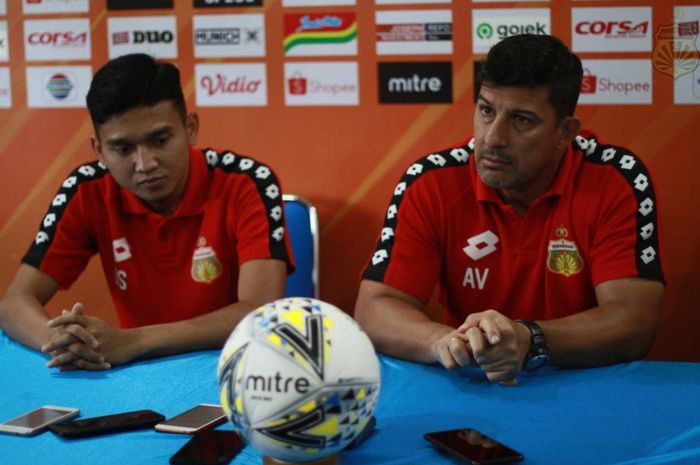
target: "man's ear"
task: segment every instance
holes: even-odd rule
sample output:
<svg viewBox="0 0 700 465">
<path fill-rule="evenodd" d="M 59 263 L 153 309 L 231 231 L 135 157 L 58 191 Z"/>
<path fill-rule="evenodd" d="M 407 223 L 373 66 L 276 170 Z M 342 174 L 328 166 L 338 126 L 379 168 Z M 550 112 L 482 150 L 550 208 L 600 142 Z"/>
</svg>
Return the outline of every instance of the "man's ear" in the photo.
<svg viewBox="0 0 700 465">
<path fill-rule="evenodd" d="M 197 113 L 193 112 L 188 114 L 186 118 L 186 128 L 188 137 L 188 141 L 190 145 L 197 145 L 197 137 L 199 126 L 199 121 Z"/>
<path fill-rule="evenodd" d="M 580 121 L 577 117 L 573 116 L 566 116 L 561 120 L 559 127 L 559 139 L 557 143 L 559 148 L 563 149 L 570 144 L 579 132 L 581 125 Z"/>
<path fill-rule="evenodd" d="M 97 135 L 93 134 L 90 138 L 91 146 L 97 157 L 98 161 L 104 165 L 104 157 L 102 151 L 102 146 L 100 141 Z"/>
</svg>

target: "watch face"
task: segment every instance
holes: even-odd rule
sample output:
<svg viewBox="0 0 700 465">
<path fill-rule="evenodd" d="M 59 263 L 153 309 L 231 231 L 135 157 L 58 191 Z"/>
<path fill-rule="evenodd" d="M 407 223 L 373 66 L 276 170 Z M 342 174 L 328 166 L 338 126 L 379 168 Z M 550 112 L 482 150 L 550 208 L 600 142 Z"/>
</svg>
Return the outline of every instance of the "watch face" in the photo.
<svg viewBox="0 0 700 465">
<path fill-rule="evenodd" d="M 539 355 L 535 355 L 526 362 L 525 367 L 526 371 L 532 371 L 536 370 L 540 368 L 546 364 L 548 360 L 548 355 L 540 354 Z"/>
</svg>

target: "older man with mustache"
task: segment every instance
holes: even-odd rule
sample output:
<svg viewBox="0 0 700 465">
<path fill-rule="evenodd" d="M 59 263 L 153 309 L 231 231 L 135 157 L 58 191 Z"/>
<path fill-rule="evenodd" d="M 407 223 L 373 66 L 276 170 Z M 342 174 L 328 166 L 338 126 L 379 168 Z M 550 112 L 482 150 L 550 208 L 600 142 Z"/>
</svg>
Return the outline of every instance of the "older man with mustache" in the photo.
<svg viewBox="0 0 700 465">
<path fill-rule="evenodd" d="M 581 61 L 552 36 L 522 35 L 505 39 L 491 49 L 477 78 L 478 94 L 474 116 L 474 137 L 462 145 L 429 155 L 410 166 L 394 191 L 380 237 L 364 272 L 354 314 L 381 352 L 424 363 L 439 363 L 450 369 L 470 364 L 481 367 L 490 381 L 515 384 L 520 371 L 534 371 L 547 364 L 561 366 L 593 366 L 642 358 L 654 340 L 664 288 L 655 197 L 650 177 L 642 162 L 627 149 L 602 143 L 596 136 L 580 130 L 580 121 L 574 114 L 582 79 Z M 440 286 L 443 317 L 441 322 L 432 321 L 423 311 L 436 284 Z"/>
</svg>

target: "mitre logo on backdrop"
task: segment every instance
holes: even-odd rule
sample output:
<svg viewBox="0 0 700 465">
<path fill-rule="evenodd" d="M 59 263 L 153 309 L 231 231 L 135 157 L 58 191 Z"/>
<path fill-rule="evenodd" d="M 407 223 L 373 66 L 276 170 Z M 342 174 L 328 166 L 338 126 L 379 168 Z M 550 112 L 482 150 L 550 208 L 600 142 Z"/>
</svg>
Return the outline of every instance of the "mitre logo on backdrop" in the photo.
<svg viewBox="0 0 700 465">
<path fill-rule="evenodd" d="M 87 60 L 91 59 L 90 34 L 89 19 L 56 19 L 52 20 L 24 20 L 25 57 L 27 61 Z"/>
<path fill-rule="evenodd" d="M 62 13 L 84 13 L 89 11 L 89 0 L 23 0 L 23 13 L 26 14 Z"/>
<path fill-rule="evenodd" d="M 376 11 L 376 50 L 378 55 L 404 54 L 452 54 L 452 12 L 448 10 L 409 10 L 405 11 Z"/>
<path fill-rule="evenodd" d="M 316 13 L 284 14 L 284 34 L 283 43 L 284 53 L 289 56 L 353 55 L 357 55 L 357 23 L 355 13 L 339 13 L 322 12 Z"/>
<path fill-rule="evenodd" d="M 123 55 L 133 53 L 145 53 L 160 58 L 178 58 L 176 16 L 140 16 L 138 17 L 122 17 L 108 18 L 109 55 L 110 59 Z"/>
<path fill-rule="evenodd" d="M 609 60 L 583 60 L 584 75 L 578 104 L 652 104 L 652 68 L 650 60 L 616 59 L 618 60 L 607 59 Z"/>
<path fill-rule="evenodd" d="M 452 62 L 387 62 L 378 64 L 379 84 L 379 103 L 452 103 Z"/>
<path fill-rule="evenodd" d="M 285 101 L 288 106 L 303 106 L 358 105 L 359 101 L 358 67 L 356 62 L 306 62 L 302 63 L 285 63 Z"/>
<path fill-rule="evenodd" d="M 194 0 L 194 8 L 221 7 L 236 7 L 259 6 L 263 6 L 263 0 Z"/>
<path fill-rule="evenodd" d="M 543 35 L 551 33 L 550 9 L 545 8 L 533 8 L 529 9 L 472 9 L 472 37 L 474 53 L 487 53 L 492 46 L 504 39 L 511 36 L 525 33 Z"/>
<path fill-rule="evenodd" d="M 195 15 L 193 20 L 194 52 L 196 58 L 221 57 L 261 57 L 265 55 L 265 39 L 264 14 L 237 14 L 235 15 Z"/>
<path fill-rule="evenodd" d="M 28 108 L 84 108 L 86 95 L 92 78 L 92 68 L 88 66 L 33 67 L 29 66 L 26 73 L 26 84 L 28 103 Z"/>
<path fill-rule="evenodd" d="M 196 104 L 201 107 L 212 106 L 267 106 L 267 88 L 266 67 L 265 63 L 248 63 L 244 64 L 196 64 L 195 71 L 197 85 L 196 90 Z"/>
<path fill-rule="evenodd" d="M 584 8 L 572 8 L 572 49 L 577 52 L 588 51 L 651 51 L 652 21 L 652 7 L 603 7 L 597 8 L 588 7 Z"/>
<path fill-rule="evenodd" d="M 173 8 L 173 0 L 107 0 L 107 9 L 112 10 L 146 9 L 166 9 Z"/>
</svg>

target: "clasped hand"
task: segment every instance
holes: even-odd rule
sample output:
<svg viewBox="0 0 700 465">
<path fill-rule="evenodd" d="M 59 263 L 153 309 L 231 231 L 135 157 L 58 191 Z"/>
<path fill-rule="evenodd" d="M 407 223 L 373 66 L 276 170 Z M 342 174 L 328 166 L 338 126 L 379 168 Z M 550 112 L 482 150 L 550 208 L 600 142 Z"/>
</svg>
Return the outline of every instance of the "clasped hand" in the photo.
<svg viewBox="0 0 700 465">
<path fill-rule="evenodd" d="M 433 351 L 442 365 L 449 369 L 453 369 L 472 364 L 481 367 L 490 381 L 513 385 L 517 384 L 516 376 L 521 370 L 529 345 L 530 338 L 529 331 L 525 326 L 514 321 L 494 309 L 469 315 L 462 325 L 438 340 L 433 347 Z"/>
<path fill-rule="evenodd" d="M 81 303 L 76 303 L 70 311 L 64 310 L 62 315 L 48 321 L 47 326 L 56 330 L 52 338 L 41 347 L 41 351 L 52 356 L 47 364 L 49 368 L 57 367 L 62 371 L 71 369 L 102 370 L 110 369 L 113 364 L 125 363 L 135 358 L 135 354 L 130 353 L 131 342 L 127 331 L 116 328 L 99 318 L 87 316 Z"/>
</svg>

